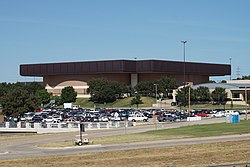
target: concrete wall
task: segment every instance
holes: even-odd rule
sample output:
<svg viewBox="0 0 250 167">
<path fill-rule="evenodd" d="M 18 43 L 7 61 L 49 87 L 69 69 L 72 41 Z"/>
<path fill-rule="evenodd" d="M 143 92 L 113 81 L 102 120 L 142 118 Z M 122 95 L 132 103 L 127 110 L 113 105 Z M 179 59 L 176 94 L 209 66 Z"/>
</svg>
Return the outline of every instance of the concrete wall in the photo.
<svg viewBox="0 0 250 167">
<path fill-rule="evenodd" d="M 106 78 L 106 79 L 115 81 L 123 83 L 129 85 L 131 82 L 131 77 L 129 73 L 123 73 L 121 74 L 102 74 L 82 75 L 60 75 L 50 76 L 46 76 L 43 78 L 45 86 L 48 92 L 58 96 L 61 94 L 61 91 L 64 87 L 69 86 L 73 86 L 73 87 L 78 94 L 77 97 L 82 98 L 87 98 L 91 96 L 87 93 L 87 90 L 88 88 L 87 81 L 98 78 Z"/>
<path fill-rule="evenodd" d="M 168 77 L 175 78 L 178 85 L 179 84 L 183 84 L 184 78 L 184 76 L 182 75 L 161 73 L 149 73 L 151 74 L 145 73 L 140 73 L 142 74 L 138 74 L 138 78 L 139 82 L 142 81 L 152 81 L 157 80 L 163 77 Z M 209 76 L 195 75 L 186 75 L 186 82 L 193 82 L 195 84 L 205 83 L 209 82 Z"/>
<path fill-rule="evenodd" d="M 53 94 L 54 95 L 60 95 L 63 88 L 67 86 L 73 86 L 73 87 L 78 94 L 77 98 L 78 97 L 89 97 L 89 94 L 87 92 L 88 87 L 87 82 L 90 80 L 98 78 L 106 78 L 106 79 L 115 81 L 129 85 L 135 86 L 138 82 L 152 81 L 157 80 L 163 77 L 171 77 L 176 79 L 178 85 L 183 83 L 183 75 L 178 75 L 162 73 L 141 73 L 137 74 L 123 73 L 112 73 L 114 74 L 109 73 L 111 74 L 106 74 L 76 75 L 61 75 L 45 76 L 44 79 L 44 83 L 48 92 Z M 209 77 L 207 76 L 193 75 L 186 75 L 186 82 L 193 82 L 194 84 L 205 83 L 209 81 Z"/>
</svg>

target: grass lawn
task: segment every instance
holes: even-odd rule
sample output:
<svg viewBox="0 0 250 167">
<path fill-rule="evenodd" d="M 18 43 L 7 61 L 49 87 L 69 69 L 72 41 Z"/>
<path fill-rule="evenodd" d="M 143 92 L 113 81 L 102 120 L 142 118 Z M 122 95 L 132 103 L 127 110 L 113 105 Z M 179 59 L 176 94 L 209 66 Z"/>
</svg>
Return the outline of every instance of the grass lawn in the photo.
<svg viewBox="0 0 250 167">
<path fill-rule="evenodd" d="M 112 103 L 102 104 L 98 104 L 91 102 L 90 102 L 88 98 L 78 98 L 74 104 L 79 105 L 83 108 L 94 108 L 94 106 L 98 108 L 130 108 L 136 108 L 136 106 L 131 106 L 130 103 L 133 97 L 127 97 L 129 98 L 119 99 Z M 143 104 L 139 105 L 140 108 L 151 107 L 152 107 L 152 104 L 155 103 L 155 99 L 151 97 L 141 97 L 141 99 L 143 102 Z"/>
<path fill-rule="evenodd" d="M 226 142 L 206 144 L 189 145 L 169 147 L 156 148 L 144 149 L 128 150 L 124 151 L 116 151 L 97 153 L 78 154 L 74 155 L 59 156 L 39 157 L 26 159 L 6 160 L 0 160 L 1 167 L 69 167 L 67 166 L 74 167 L 84 166 L 93 167 L 116 167 L 120 166 L 125 167 L 152 167 L 156 167 L 179 166 L 177 167 L 202 166 L 238 163 L 245 163 L 250 161 L 250 141 L 236 141 L 234 142 Z"/>
<path fill-rule="evenodd" d="M 131 106 L 130 103 L 133 97 L 126 97 L 128 98 L 120 99 L 119 99 L 112 103 L 102 104 L 95 104 L 92 102 L 90 102 L 88 98 L 78 98 L 74 104 L 79 105 L 83 108 L 94 108 L 94 106 L 98 108 L 136 108 L 136 106 Z M 222 105 L 203 104 L 202 104 L 198 105 L 191 105 L 191 109 L 224 109 L 224 106 Z M 152 108 L 152 106 L 155 102 L 155 98 L 149 97 L 141 97 L 143 104 L 141 104 L 140 103 L 139 108 Z M 245 110 L 246 108 L 246 106 L 242 105 L 234 105 L 232 109 L 230 104 L 229 106 L 229 104 L 225 106 L 226 111 L 227 110 Z M 178 105 L 177 107 L 171 106 L 170 109 L 176 108 L 174 109 L 179 109 Z M 187 107 L 183 107 L 182 105 L 182 109 L 188 109 L 188 105 Z"/>
<path fill-rule="evenodd" d="M 244 120 L 237 124 L 218 123 L 214 124 L 200 125 L 187 126 L 179 128 L 167 129 L 149 131 L 141 133 L 114 136 L 100 137 L 92 139 L 89 140 L 95 144 L 109 144 L 124 143 L 139 142 L 143 141 L 166 140 L 172 139 L 191 138 L 200 137 L 219 136 L 226 135 L 250 133 L 250 120 Z M 38 146 L 41 147 L 59 147 L 72 146 L 72 141 L 65 141 L 63 142 L 51 143 L 40 145 Z"/>
</svg>

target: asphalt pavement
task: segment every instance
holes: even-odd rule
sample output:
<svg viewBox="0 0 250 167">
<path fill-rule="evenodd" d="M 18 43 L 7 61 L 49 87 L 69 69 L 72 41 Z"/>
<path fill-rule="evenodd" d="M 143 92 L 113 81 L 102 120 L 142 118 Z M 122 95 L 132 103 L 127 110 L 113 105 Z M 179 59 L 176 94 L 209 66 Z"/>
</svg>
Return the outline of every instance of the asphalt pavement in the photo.
<svg viewBox="0 0 250 167">
<path fill-rule="evenodd" d="M 6 159 L 27 158 L 39 156 L 62 155 L 83 153 L 94 152 L 101 152 L 117 150 L 123 150 L 144 148 L 163 147 L 181 145 L 195 144 L 208 143 L 230 141 L 246 140 L 250 140 L 250 134 L 238 135 L 232 135 L 212 137 L 195 138 L 185 139 L 164 140 L 156 141 L 138 142 L 134 143 L 98 145 L 77 146 L 64 148 L 37 148 L 36 145 L 40 144 L 44 144 L 54 142 L 58 142 L 68 140 L 72 140 L 72 144 L 75 137 L 79 133 L 75 132 L 68 133 L 46 134 L 28 136 L 19 138 L 15 138 L 6 140 L 0 140 L 0 159 Z M 225 122 L 225 118 L 218 118 L 214 119 L 208 119 L 200 121 L 192 122 L 179 122 L 158 124 L 144 125 L 132 127 L 111 129 L 103 129 L 87 131 L 86 134 L 88 134 L 88 138 L 92 138 L 104 136 L 111 136 L 125 134 L 138 133 L 158 129 L 177 128 L 182 126 L 186 126 L 198 124 L 209 124 L 216 123 Z"/>
</svg>

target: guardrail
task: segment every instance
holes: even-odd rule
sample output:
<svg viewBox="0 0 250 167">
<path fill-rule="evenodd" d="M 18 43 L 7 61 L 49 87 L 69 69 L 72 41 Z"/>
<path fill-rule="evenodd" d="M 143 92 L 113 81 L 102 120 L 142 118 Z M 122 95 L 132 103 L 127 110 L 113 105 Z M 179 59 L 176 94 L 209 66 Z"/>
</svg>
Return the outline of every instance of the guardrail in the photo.
<svg viewBox="0 0 250 167">
<path fill-rule="evenodd" d="M 21 122 L 13 123 L 15 124 L 9 122 L 5 122 L 2 127 L 0 125 L 0 132 L 20 132 L 25 133 L 23 132 L 30 133 L 50 133 L 67 132 L 78 131 L 80 127 L 80 123 L 63 123 L 65 122 L 59 123 L 37 123 Z M 136 126 L 135 122 L 126 121 L 122 121 L 118 122 L 111 121 L 109 122 L 85 122 L 81 123 L 84 124 L 86 130 L 103 129 L 114 128 L 123 127 Z"/>
</svg>

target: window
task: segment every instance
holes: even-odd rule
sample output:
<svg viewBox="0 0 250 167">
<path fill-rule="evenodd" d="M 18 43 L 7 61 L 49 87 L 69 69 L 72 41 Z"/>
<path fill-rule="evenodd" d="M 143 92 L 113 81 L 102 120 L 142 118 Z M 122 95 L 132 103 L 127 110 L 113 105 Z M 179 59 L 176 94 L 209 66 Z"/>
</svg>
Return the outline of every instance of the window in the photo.
<svg viewBox="0 0 250 167">
<path fill-rule="evenodd" d="M 232 96 L 232 98 L 240 98 L 240 93 L 233 93 Z"/>
</svg>

